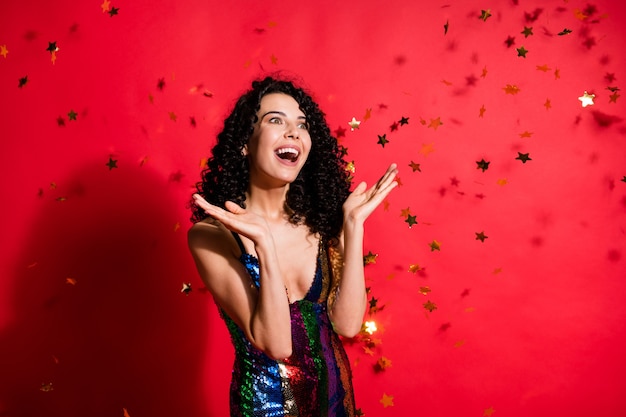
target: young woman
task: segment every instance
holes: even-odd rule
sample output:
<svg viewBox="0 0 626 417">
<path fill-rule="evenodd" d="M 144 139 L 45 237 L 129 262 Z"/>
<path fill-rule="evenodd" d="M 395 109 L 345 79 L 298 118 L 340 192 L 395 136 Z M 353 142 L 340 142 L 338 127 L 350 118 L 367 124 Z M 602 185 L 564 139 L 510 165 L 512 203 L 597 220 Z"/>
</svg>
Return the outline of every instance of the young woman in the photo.
<svg viewBox="0 0 626 417">
<path fill-rule="evenodd" d="M 393 163 L 372 188 L 361 182 L 351 193 L 348 172 L 336 139 L 332 137 L 323 114 L 310 95 L 290 82 L 268 77 L 252 83 L 252 88 L 241 97 L 226 120 L 193 199 L 193 225 L 188 233 L 190 249 L 201 277 L 212 294 L 231 335 L 235 356 L 230 392 L 231 416 L 355 416 L 355 409 L 349 362 L 339 336 L 353 337 L 360 331 L 367 303 L 363 266 L 364 221 L 396 185 L 397 168 Z"/>
</svg>

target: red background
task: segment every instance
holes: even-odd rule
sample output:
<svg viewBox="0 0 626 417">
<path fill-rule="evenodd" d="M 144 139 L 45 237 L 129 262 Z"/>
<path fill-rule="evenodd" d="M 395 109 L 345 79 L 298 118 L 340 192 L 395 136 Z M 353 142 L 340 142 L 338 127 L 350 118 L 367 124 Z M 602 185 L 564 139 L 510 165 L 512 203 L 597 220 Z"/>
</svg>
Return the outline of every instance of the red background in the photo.
<svg viewBox="0 0 626 417">
<path fill-rule="evenodd" d="M 100 1 L 4 1 L 0 16 L 0 117 L 2 196 L 0 275 L 0 416 L 226 416 L 232 350 L 209 294 L 203 292 L 184 242 L 189 214 L 185 204 L 214 138 L 234 100 L 254 78 L 276 70 L 301 77 L 315 96 L 354 163 L 356 179 L 372 182 L 392 160 L 399 164 L 401 185 L 368 222 L 365 251 L 378 256 L 366 269 L 372 307 L 369 318 L 378 326 L 369 345 L 361 339 L 347 346 L 354 368 L 357 403 L 365 415 L 472 416 L 626 416 L 626 325 L 626 152 L 625 99 L 621 96 L 625 69 L 626 7 L 615 1 L 384 1 L 254 2 L 111 0 L 118 14 L 104 12 Z M 578 97 L 595 93 L 595 104 L 584 107 Z M 362 123 L 354 132 L 347 123 L 354 117 Z M 189 281 L 194 289 L 186 296 L 180 289 Z M 476 165 L 482 158 L 490 164 L 485 172 Z M 409 214 L 418 222 L 411 228 L 406 220 Z M 518 152 L 532 159 L 523 163 Z"/>
</svg>

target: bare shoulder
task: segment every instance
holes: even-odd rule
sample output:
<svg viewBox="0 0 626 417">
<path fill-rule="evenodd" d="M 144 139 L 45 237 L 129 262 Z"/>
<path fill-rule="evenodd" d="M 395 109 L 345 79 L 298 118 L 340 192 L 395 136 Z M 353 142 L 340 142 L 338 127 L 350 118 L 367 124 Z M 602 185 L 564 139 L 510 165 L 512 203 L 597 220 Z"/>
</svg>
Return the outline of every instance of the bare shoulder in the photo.
<svg viewBox="0 0 626 417">
<path fill-rule="evenodd" d="M 217 253 L 223 256 L 232 251 L 234 240 L 231 233 L 220 223 L 209 218 L 202 221 L 195 223 L 188 231 L 187 237 L 190 250 L 194 253 L 201 251 L 208 251 Z"/>
</svg>

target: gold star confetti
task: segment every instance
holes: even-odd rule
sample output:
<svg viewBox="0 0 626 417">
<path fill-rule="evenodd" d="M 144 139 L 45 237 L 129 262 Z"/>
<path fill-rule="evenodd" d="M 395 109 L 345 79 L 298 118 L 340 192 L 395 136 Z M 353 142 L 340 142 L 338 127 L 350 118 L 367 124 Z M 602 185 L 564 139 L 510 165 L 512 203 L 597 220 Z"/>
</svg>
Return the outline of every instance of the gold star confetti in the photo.
<svg viewBox="0 0 626 417">
<path fill-rule="evenodd" d="M 549 68 L 547 64 L 545 64 L 541 66 L 537 65 L 536 68 L 538 71 L 547 72 L 551 70 L 551 68 Z"/>
<path fill-rule="evenodd" d="M 453 84 L 453 83 L 444 79 L 443 81 L 442 79 L 442 83 L 443 83 L 447 86 L 452 86 Z"/>
<path fill-rule="evenodd" d="M 376 259 L 378 255 L 379 254 L 375 254 L 370 251 L 364 256 L 364 265 L 374 264 L 376 263 Z"/>
<path fill-rule="evenodd" d="M 486 239 L 489 237 L 485 235 L 484 231 L 480 231 L 482 232 L 475 232 L 476 236 L 476 240 L 479 240 L 484 243 L 485 239 Z"/>
<path fill-rule="evenodd" d="M 429 300 L 427 302 L 423 304 L 423 307 L 427 310 L 432 313 L 433 311 L 437 309 L 437 305 L 436 304 Z"/>
<path fill-rule="evenodd" d="M 45 392 L 49 392 L 54 390 L 51 382 L 47 383 L 42 383 L 40 389 L 40 391 Z"/>
<path fill-rule="evenodd" d="M 76 279 L 72 278 L 68 278 L 70 277 L 66 278 L 66 283 L 70 285 L 76 285 L 77 282 Z"/>
<path fill-rule="evenodd" d="M 110 1 L 108 0 L 104 0 L 102 4 L 101 5 L 102 11 L 103 13 L 107 13 L 110 9 Z"/>
<path fill-rule="evenodd" d="M 378 330 L 375 322 L 373 321 L 366 321 L 363 325 L 363 331 L 371 335 L 374 333 Z"/>
<path fill-rule="evenodd" d="M 4 57 L 6 59 L 8 52 L 9 52 L 7 48 L 6 44 L 2 44 L 4 45 L 0 45 L 0 55 Z"/>
<path fill-rule="evenodd" d="M 383 393 L 383 395 L 381 399 L 380 398 L 380 402 L 383 406 L 385 408 L 392 406 L 394 406 L 394 397 L 386 394 L 387 393 Z"/>
<path fill-rule="evenodd" d="M 488 73 L 486 65 L 485 67 L 483 67 L 481 75 L 481 78 L 486 78 L 486 77 Z"/>
<path fill-rule="evenodd" d="M 433 128 L 436 131 L 438 127 L 442 125 L 443 124 L 441 121 L 440 117 L 435 118 L 437 119 L 431 119 L 430 121 L 429 128 Z"/>
<path fill-rule="evenodd" d="M 433 240 L 429 245 L 431 249 L 431 251 L 436 251 L 434 250 L 440 251 L 441 245 L 439 241 Z"/>
<path fill-rule="evenodd" d="M 366 121 L 371 118 L 371 114 L 372 110 L 373 109 L 370 108 L 366 109 L 365 114 L 363 118 L 363 121 Z"/>
<path fill-rule="evenodd" d="M 416 273 L 422 269 L 419 264 L 411 264 L 408 269 L 408 272 L 415 274 Z"/>
<path fill-rule="evenodd" d="M 617 100 L 620 96 L 617 92 L 616 90 L 610 97 L 609 95 L 609 103 L 617 103 Z"/>
<path fill-rule="evenodd" d="M 431 289 L 429 287 L 425 286 L 424 287 L 420 287 L 419 291 L 420 293 L 421 294 L 425 296 L 429 294 L 431 291 Z"/>
<path fill-rule="evenodd" d="M 492 15 L 489 8 L 488 10 L 481 10 L 481 14 L 479 17 L 481 20 L 486 21 L 489 17 L 493 16 Z"/>
<path fill-rule="evenodd" d="M 278 59 L 273 53 L 270 58 L 271 62 L 273 65 L 277 65 L 278 63 Z"/>
<path fill-rule="evenodd" d="M 411 161 L 409 165 L 409 168 L 410 166 L 413 172 L 415 172 L 416 171 L 421 172 L 420 164 L 413 161 Z"/>
<path fill-rule="evenodd" d="M 353 117 L 351 121 L 349 122 L 348 123 L 351 129 L 351 131 L 354 131 L 355 129 L 359 129 L 361 122 L 355 119 L 357 118 Z"/>
<path fill-rule="evenodd" d="M 479 117 L 482 118 L 484 117 L 484 113 L 486 112 L 486 107 L 485 109 L 484 103 L 479 110 Z"/>
<path fill-rule="evenodd" d="M 123 407 L 123 417 L 130 417 L 130 415 L 125 407 L 124 409 Z"/>
<path fill-rule="evenodd" d="M 183 283 L 182 286 L 181 293 L 183 293 L 186 295 L 188 295 L 192 290 L 191 283 Z"/>
<path fill-rule="evenodd" d="M 483 417 L 488 417 L 492 416 L 492 415 L 495 411 L 496 410 L 492 407 L 488 407 L 490 408 L 484 410 Z"/>
<path fill-rule="evenodd" d="M 419 153 L 425 156 L 427 156 L 431 153 L 434 152 L 433 144 L 432 143 L 430 144 L 422 144 L 422 148 L 420 149 Z"/>
<path fill-rule="evenodd" d="M 504 186 L 504 185 L 508 184 L 508 179 L 504 178 L 503 178 L 496 180 L 496 184 L 500 186 Z"/>
<path fill-rule="evenodd" d="M 546 99 L 546 103 L 545 101 L 544 106 L 545 107 L 547 111 L 548 110 L 552 108 L 551 101 L 550 99 Z"/>
<path fill-rule="evenodd" d="M 383 356 L 384 357 L 379 358 L 375 366 L 375 370 L 378 371 L 383 371 L 390 367 L 391 367 L 392 363 L 391 360 Z"/>
<path fill-rule="evenodd" d="M 175 112 L 168 112 L 168 113 L 170 120 L 174 121 L 175 123 L 177 120 L 177 114 L 176 116 Z"/>
<path fill-rule="evenodd" d="M 465 343 L 464 339 L 459 341 L 455 342 L 454 346 L 455 348 L 459 348 L 463 346 Z"/>
<path fill-rule="evenodd" d="M 410 215 L 410 208 L 408 207 L 404 209 L 401 209 L 401 212 L 400 217 L 406 218 L 407 217 Z"/>
<path fill-rule="evenodd" d="M 589 93 L 585 90 L 583 96 L 577 98 L 581 101 L 582 105 L 583 108 L 589 105 L 594 105 L 594 102 L 595 94 L 587 94 Z"/>
<path fill-rule="evenodd" d="M 521 90 L 515 85 L 507 84 L 503 89 L 505 92 L 505 94 L 509 94 L 514 95 L 518 94 Z"/>
<path fill-rule="evenodd" d="M 109 158 L 109 160 L 105 165 L 111 170 L 114 168 L 118 168 L 117 165 L 117 160 L 112 159 L 111 155 Z"/>
<path fill-rule="evenodd" d="M 519 134 L 520 138 L 528 138 L 532 137 L 533 133 L 534 132 L 525 131 Z"/>
<path fill-rule="evenodd" d="M 555 79 L 560 79 L 560 69 L 556 68 L 558 69 L 555 69 L 554 76 L 555 74 Z"/>
</svg>

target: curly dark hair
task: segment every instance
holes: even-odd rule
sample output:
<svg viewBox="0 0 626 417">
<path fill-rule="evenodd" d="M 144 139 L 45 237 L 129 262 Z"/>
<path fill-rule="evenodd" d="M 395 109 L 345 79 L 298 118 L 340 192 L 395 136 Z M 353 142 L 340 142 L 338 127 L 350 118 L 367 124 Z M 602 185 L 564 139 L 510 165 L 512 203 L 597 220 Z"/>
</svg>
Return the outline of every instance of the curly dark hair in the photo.
<svg viewBox="0 0 626 417">
<path fill-rule="evenodd" d="M 218 135 L 206 168 L 201 172 L 201 181 L 196 184 L 197 193 L 201 195 L 210 203 L 223 208 L 226 201 L 232 201 L 245 208 L 245 199 L 249 184 L 249 167 L 247 157 L 241 152 L 253 133 L 261 100 L 265 95 L 273 93 L 282 93 L 293 97 L 307 118 L 308 128 L 312 144 L 308 159 L 294 182 L 290 184 L 286 199 L 286 211 L 289 215 L 289 221 L 294 224 L 305 223 L 312 233 L 319 233 L 323 239 L 331 241 L 338 237 L 342 227 L 343 219 L 342 205 L 350 193 L 350 178 L 344 158 L 345 149 L 338 144 L 336 138 L 332 136 L 323 112 L 309 94 L 291 81 L 269 77 L 252 82 L 252 87 L 238 99 L 231 113 L 224 121 L 224 128 Z M 191 202 L 192 215 L 191 221 L 195 223 L 206 218 L 207 214 Z"/>
</svg>

